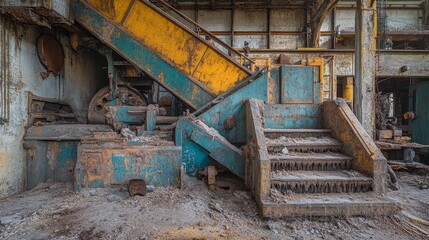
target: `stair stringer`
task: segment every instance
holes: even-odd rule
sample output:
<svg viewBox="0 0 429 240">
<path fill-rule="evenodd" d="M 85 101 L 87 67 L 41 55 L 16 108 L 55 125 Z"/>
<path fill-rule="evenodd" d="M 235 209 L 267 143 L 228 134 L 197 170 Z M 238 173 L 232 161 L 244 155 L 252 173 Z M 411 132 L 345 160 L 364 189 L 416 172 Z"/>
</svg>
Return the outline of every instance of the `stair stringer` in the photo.
<svg viewBox="0 0 429 240">
<path fill-rule="evenodd" d="M 323 103 L 322 108 L 322 123 L 324 127 L 332 130 L 333 136 L 343 142 L 343 153 L 349 156 L 353 157 L 352 168 L 373 178 L 373 192 L 384 194 L 386 190 L 387 161 L 371 137 L 366 132 L 356 117 L 343 99 L 337 99 L 334 101 L 328 101 Z"/>
<path fill-rule="evenodd" d="M 246 176 L 245 180 L 246 186 L 250 188 L 262 213 L 264 210 L 262 200 L 268 198 L 270 194 L 270 173 L 271 163 L 266 145 L 266 139 L 263 130 L 263 122 L 262 109 L 264 104 L 261 100 L 253 99 L 246 100 L 246 130 L 249 140 L 247 145 L 245 145 L 244 149 L 246 165 Z"/>
</svg>

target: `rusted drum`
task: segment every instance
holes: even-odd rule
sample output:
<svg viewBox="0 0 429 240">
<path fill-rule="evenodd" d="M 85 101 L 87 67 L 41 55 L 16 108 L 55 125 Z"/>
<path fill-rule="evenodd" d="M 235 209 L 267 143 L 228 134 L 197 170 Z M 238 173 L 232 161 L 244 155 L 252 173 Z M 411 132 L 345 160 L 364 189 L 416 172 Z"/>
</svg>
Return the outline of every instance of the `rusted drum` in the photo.
<svg viewBox="0 0 429 240">
<path fill-rule="evenodd" d="M 47 68 L 47 70 L 55 74 L 59 74 L 63 70 L 64 66 L 64 53 L 63 48 L 60 42 L 54 37 L 50 35 L 46 34 L 42 34 L 38 39 L 37 44 L 37 50 L 39 59 L 43 65 Z"/>
<path fill-rule="evenodd" d="M 129 181 L 129 188 L 128 186 L 130 196 L 134 196 L 138 195 L 141 196 L 145 196 L 147 192 L 146 185 L 145 181 L 140 179 L 133 179 Z"/>
<path fill-rule="evenodd" d="M 108 122 L 107 118 L 105 115 L 108 111 L 107 107 L 109 106 L 110 88 L 107 86 L 99 90 L 93 97 L 89 105 L 88 112 L 88 122 L 92 124 L 107 124 Z M 124 85 L 118 85 L 117 106 L 145 106 L 148 104 L 143 97 L 138 91 L 138 90 L 130 86 Z"/>
</svg>

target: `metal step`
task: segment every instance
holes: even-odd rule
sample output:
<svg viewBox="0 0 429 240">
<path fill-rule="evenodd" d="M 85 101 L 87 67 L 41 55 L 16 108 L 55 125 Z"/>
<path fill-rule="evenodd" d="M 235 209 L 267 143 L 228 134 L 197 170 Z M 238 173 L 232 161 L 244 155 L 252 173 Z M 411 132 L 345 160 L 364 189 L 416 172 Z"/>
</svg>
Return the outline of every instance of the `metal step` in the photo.
<svg viewBox="0 0 429 240">
<path fill-rule="evenodd" d="M 327 137 L 331 136 L 332 131 L 329 129 L 264 129 L 265 137 L 272 139 L 276 139 L 280 137 L 296 138 L 317 137 L 315 138 L 323 137 Z"/>
<path fill-rule="evenodd" d="M 286 155 L 282 154 L 278 155 L 270 155 L 271 165 L 271 171 L 321 171 L 344 170 L 350 170 L 353 158 L 340 153 L 291 153 Z"/>
<path fill-rule="evenodd" d="M 373 186 L 373 179 L 362 174 L 356 171 L 350 170 L 352 171 L 284 171 L 271 173 L 271 188 L 279 191 L 283 193 L 337 193 L 348 192 L 346 193 L 366 192 L 371 191 Z"/>
<path fill-rule="evenodd" d="M 310 137 L 311 138 L 286 138 L 285 137 L 283 141 L 282 138 L 274 139 L 267 139 L 266 146 L 267 144 L 267 149 L 270 154 L 275 153 L 281 153 L 285 146 L 289 152 L 296 152 L 305 153 L 312 152 L 316 153 L 335 152 L 337 153 L 341 151 L 343 145 L 335 139 L 331 138 L 314 138 Z"/>
<path fill-rule="evenodd" d="M 372 193 L 355 193 L 351 194 L 343 193 L 332 193 L 330 194 L 311 194 L 287 195 L 276 198 L 271 197 L 261 201 L 261 211 L 263 217 L 277 218 L 282 217 L 337 217 L 360 216 L 389 216 L 395 214 L 399 209 L 399 205 L 391 200 Z"/>
</svg>

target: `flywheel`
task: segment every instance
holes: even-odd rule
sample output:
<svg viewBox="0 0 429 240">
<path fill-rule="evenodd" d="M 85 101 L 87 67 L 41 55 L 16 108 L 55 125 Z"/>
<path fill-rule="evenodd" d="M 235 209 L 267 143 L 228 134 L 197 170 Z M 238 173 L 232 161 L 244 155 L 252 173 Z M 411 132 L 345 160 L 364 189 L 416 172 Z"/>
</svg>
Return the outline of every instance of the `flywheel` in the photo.
<svg viewBox="0 0 429 240">
<path fill-rule="evenodd" d="M 110 91 L 108 85 L 99 90 L 93 97 L 89 105 L 88 112 L 88 122 L 91 124 L 106 124 L 108 123 L 107 119 L 105 115 L 108 111 L 109 101 L 109 97 Z M 130 86 L 126 85 L 118 85 L 118 93 L 117 97 L 118 101 L 116 105 L 121 106 L 147 106 L 148 104 L 142 95 L 138 91 L 138 90 Z"/>
</svg>

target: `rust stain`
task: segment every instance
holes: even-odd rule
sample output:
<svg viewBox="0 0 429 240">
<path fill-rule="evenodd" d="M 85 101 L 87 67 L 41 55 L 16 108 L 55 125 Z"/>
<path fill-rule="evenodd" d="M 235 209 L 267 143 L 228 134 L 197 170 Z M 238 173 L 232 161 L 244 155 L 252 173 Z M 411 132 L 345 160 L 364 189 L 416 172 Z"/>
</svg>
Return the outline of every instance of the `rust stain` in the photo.
<svg viewBox="0 0 429 240">
<path fill-rule="evenodd" d="M 163 72 L 162 72 L 158 74 L 157 77 L 161 82 L 165 82 L 164 76 Z"/>
<path fill-rule="evenodd" d="M 115 10 L 114 0 L 100 0 L 100 9 L 107 14 L 112 17 L 115 18 L 116 14 L 116 8 Z"/>
</svg>

